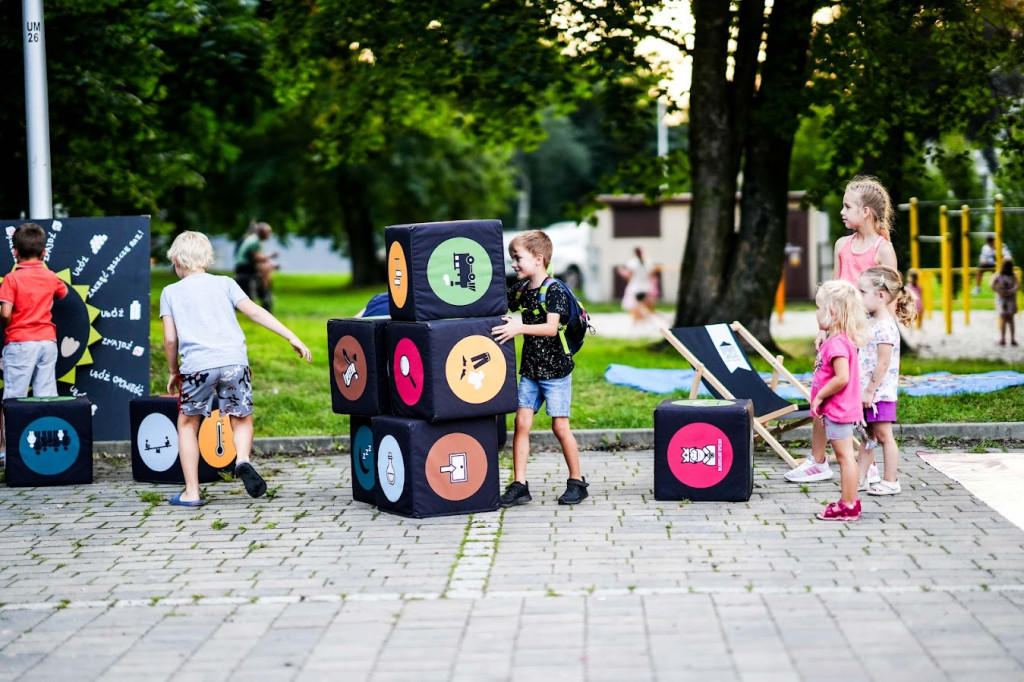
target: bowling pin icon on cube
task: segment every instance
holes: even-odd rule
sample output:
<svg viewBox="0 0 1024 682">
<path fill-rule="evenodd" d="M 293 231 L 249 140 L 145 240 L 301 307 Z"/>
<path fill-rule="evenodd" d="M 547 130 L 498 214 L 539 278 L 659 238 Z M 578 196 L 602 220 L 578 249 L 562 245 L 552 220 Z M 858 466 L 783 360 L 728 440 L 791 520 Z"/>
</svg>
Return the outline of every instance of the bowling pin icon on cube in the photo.
<svg viewBox="0 0 1024 682">
<path fill-rule="evenodd" d="M 40 398 L 29 397 L 3 400 L 6 447 L 6 484 L 11 487 L 68 485 L 93 483 L 92 405 L 86 398 L 62 397 Z"/>
<path fill-rule="evenodd" d="M 515 412 L 518 406 L 515 378 L 515 351 L 513 343 L 498 344 L 491 336 L 491 328 L 503 323 L 500 317 L 438 320 L 419 322 L 390 322 L 387 327 L 387 338 L 390 373 L 392 409 L 395 414 L 432 421 L 468 418 L 489 415 L 493 423 L 494 415 Z"/>
<path fill-rule="evenodd" d="M 333 412 L 339 414 L 375 415 L 391 411 L 385 330 L 389 320 L 385 318 L 329 319 L 327 324 L 328 342 L 328 352 L 332 362 L 330 380 Z"/>
<path fill-rule="evenodd" d="M 377 477 L 377 472 L 372 425 L 372 417 L 353 415 L 350 419 L 350 438 L 352 457 L 352 491 L 353 499 L 373 505 L 377 503 L 375 490 Z"/>
<path fill-rule="evenodd" d="M 393 319 L 411 321 L 503 315 L 507 310 L 502 232 L 501 222 L 497 220 L 467 220 L 390 226 L 385 228 L 385 245 L 387 256 L 390 313 Z"/>
<path fill-rule="evenodd" d="M 654 495 L 656 500 L 745 501 L 750 498 L 753 486 L 753 409 L 751 400 L 670 400 L 659 403 L 654 412 Z"/>
<path fill-rule="evenodd" d="M 493 416 L 431 424 L 422 420 L 393 416 L 373 417 L 373 442 L 377 471 L 376 503 L 381 510 L 416 518 L 497 510 L 499 501 L 499 482 L 497 436 Z"/>
</svg>

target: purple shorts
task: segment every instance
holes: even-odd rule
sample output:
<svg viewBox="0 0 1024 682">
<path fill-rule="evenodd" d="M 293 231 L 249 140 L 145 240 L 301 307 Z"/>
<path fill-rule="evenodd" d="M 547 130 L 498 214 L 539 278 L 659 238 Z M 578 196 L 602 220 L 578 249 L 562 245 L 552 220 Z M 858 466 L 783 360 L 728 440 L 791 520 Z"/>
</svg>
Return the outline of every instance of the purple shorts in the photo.
<svg viewBox="0 0 1024 682">
<path fill-rule="evenodd" d="M 896 401 L 881 401 L 875 404 L 875 410 L 869 408 L 864 410 L 865 422 L 869 424 L 875 422 L 896 422 Z"/>
</svg>

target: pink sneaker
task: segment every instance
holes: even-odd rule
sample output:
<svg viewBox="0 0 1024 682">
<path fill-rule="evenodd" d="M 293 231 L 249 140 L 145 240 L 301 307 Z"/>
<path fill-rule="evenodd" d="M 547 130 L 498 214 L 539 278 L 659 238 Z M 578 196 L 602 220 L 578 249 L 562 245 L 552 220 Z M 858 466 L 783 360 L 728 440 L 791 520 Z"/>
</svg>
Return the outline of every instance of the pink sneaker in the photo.
<svg viewBox="0 0 1024 682">
<path fill-rule="evenodd" d="M 852 506 L 845 503 L 841 500 L 830 504 L 821 512 L 817 516 L 818 519 L 830 521 L 845 521 L 850 522 L 858 520 L 861 514 L 861 502 L 858 498 Z"/>
</svg>

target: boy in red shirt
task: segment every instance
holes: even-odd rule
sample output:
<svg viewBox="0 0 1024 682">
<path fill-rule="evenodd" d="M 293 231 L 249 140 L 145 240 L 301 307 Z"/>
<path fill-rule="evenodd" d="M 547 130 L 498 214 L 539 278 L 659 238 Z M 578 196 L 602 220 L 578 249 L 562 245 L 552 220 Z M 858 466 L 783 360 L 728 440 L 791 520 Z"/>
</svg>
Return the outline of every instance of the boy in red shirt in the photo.
<svg viewBox="0 0 1024 682">
<path fill-rule="evenodd" d="M 17 266 L 0 283 L 0 322 L 6 329 L 6 343 L 3 350 L 4 384 L 4 398 L 27 397 L 30 384 L 36 397 L 57 396 L 55 371 L 57 358 L 56 330 L 51 312 L 54 301 L 63 298 L 67 293 L 67 285 L 47 268 L 42 259 L 45 255 L 46 234 L 40 226 L 34 223 L 26 223 L 17 227 L 12 239 Z"/>
</svg>

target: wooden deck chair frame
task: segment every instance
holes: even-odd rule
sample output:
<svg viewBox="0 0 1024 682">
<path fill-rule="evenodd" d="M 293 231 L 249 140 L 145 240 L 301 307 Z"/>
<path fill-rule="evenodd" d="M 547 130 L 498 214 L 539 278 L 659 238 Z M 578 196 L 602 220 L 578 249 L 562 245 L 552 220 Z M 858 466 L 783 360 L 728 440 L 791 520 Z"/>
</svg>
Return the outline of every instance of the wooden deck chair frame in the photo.
<svg viewBox="0 0 1024 682">
<path fill-rule="evenodd" d="M 756 415 L 752 426 L 756 434 L 763 440 L 792 468 L 799 465 L 785 447 L 778 441 L 777 436 L 813 420 L 810 416 L 780 421 L 788 414 L 796 412 L 800 409 L 795 403 L 789 406 L 766 414 Z M 691 400 L 697 397 L 701 381 L 705 382 L 723 397 L 729 399 L 738 399 L 718 378 L 711 373 L 703 362 L 673 334 L 671 329 L 662 326 L 661 331 L 666 340 L 693 366 L 695 373 L 690 393 Z M 752 348 L 772 367 L 772 378 L 768 386 L 774 392 L 781 377 L 803 393 L 809 404 L 811 398 L 808 389 L 790 372 L 784 367 L 782 356 L 773 356 L 738 320 L 728 325 L 734 334 L 738 334 Z M 770 422 L 776 422 L 775 426 L 769 428 Z"/>
</svg>

